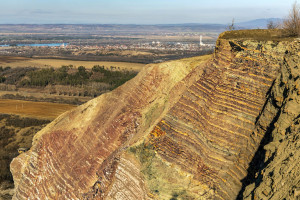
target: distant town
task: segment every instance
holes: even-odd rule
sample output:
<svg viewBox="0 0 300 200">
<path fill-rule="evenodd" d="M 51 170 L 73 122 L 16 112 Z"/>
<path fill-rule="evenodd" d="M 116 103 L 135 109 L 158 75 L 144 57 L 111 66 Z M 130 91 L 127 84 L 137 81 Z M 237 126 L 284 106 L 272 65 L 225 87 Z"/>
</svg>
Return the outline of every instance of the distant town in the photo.
<svg viewBox="0 0 300 200">
<path fill-rule="evenodd" d="M 111 44 L 101 45 L 78 44 L 60 43 L 45 43 L 41 44 L 37 43 L 31 44 L 4 44 L 0 45 L 0 53 L 4 54 L 8 53 L 21 53 L 25 50 L 31 47 L 40 47 L 61 48 L 73 50 L 79 49 L 82 50 L 140 50 L 175 50 L 173 51 L 182 50 L 197 51 L 205 49 L 214 48 L 215 44 L 207 44 L 203 43 L 202 35 L 200 35 L 200 39 L 199 44 L 194 42 L 190 43 L 186 42 L 164 42 L 156 41 L 132 44 L 115 44 L 109 45 Z M 24 49 L 20 48 L 20 51 L 16 50 L 16 47 L 25 47 Z"/>
<path fill-rule="evenodd" d="M 215 46 L 215 38 L 208 36 L 204 36 L 195 33 L 191 34 L 185 34 L 180 33 L 176 34 L 161 34 L 137 36 L 95 36 L 87 35 L 65 38 L 63 41 L 58 35 L 47 35 L 43 36 L 43 40 L 37 40 L 38 36 L 30 36 L 26 35 L 16 37 L 9 40 L 2 39 L 0 43 L 0 55 L 5 56 L 18 56 L 25 57 L 48 58 L 59 58 L 81 60 L 91 60 L 137 62 L 141 63 L 162 62 L 168 60 L 188 57 L 211 53 Z"/>
</svg>

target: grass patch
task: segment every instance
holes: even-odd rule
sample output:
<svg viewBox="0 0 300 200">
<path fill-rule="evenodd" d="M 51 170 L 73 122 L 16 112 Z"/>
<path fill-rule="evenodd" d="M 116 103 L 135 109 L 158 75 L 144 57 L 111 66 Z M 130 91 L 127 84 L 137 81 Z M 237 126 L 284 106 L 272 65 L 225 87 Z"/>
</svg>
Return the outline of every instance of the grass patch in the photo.
<svg viewBox="0 0 300 200">
<path fill-rule="evenodd" d="M 227 31 L 220 34 L 219 39 L 252 39 L 260 41 L 271 41 L 269 40 L 278 41 L 291 41 L 295 39 L 295 37 L 288 37 L 284 30 L 280 29 L 253 29 L 249 30 L 241 30 Z"/>
<path fill-rule="evenodd" d="M 146 184 L 149 189 L 151 193 L 159 199 L 180 200 L 191 200 L 197 198 L 187 189 L 191 179 L 183 175 L 176 170 L 172 167 L 166 164 L 166 162 L 159 157 L 151 144 L 142 143 L 140 145 L 129 148 L 129 152 L 135 155 L 141 164 L 142 168 L 141 169 L 141 173 L 145 176 Z"/>
</svg>

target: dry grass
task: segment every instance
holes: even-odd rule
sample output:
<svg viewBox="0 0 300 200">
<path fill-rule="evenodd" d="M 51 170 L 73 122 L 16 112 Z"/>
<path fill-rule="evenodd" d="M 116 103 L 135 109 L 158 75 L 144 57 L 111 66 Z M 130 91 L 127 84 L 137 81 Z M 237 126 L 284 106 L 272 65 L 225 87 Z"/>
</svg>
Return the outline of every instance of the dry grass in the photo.
<svg viewBox="0 0 300 200">
<path fill-rule="evenodd" d="M 43 102 L 35 102 L 18 100 L 14 100 L 0 99 L 0 113 L 7 114 L 15 114 L 24 117 L 28 117 L 40 119 L 47 119 L 52 120 L 59 116 L 61 114 L 77 106 L 66 104 L 62 104 Z"/>
<path fill-rule="evenodd" d="M 220 34 L 219 38 L 222 39 L 252 39 L 262 41 L 267 41 L 271 40 L 276 41 L 291 40 L 295 39 L 293 37 L 289 37 L 286 35 L 284 30 L 280 29 L 254 29 L 250 30 L 243 30 L 227 31 Z"/>
<path fill-rule="evenodd" d="M 20 57 L 4 56 L 0 56 L 0 64 L 5 63 L 12 63 L 17 62 L 30 60 L 30 58 Z"/>
<path fill-rule="evenodd" d="M 51 67 L 58 68 L 62 66 L 63 65 L 72 65 L 75 67 L 83 66 L 91 69 L 93 66 L 98 65 L 107 67 L 109 70 L 110 66 L 112 66 L 119 67 L 121 71 L 122 69 L 126 70 L 139 71 L 146 65 L 144 64 L 137 63 L 117 62 L 93 61 L 76 61 L 72 60 L 52 59 L 33 59 L 18 57 L 9 57 L 4 56 L 0 57 L 0 66 L 7 67 L 5 66 L 16 67 L 28 67 L 28 66 L 41 68 L 46 67 Z"/>
<path fill-rule="evenodd" d="M 212 58 L 212 54 L 208 54 L 210 55 L 206 55 L 193 57 L 181 59 L 181 61 L 183 61 L 192 68 L 194 68 L 198 66 L 204 62 L 206 62 L 210 59 Z"/>
</svg>

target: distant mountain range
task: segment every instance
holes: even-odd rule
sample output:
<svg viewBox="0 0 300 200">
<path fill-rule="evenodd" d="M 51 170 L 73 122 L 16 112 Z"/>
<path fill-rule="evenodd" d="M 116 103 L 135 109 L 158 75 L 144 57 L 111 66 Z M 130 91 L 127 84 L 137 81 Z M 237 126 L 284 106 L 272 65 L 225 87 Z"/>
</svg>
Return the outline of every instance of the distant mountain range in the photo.
<svg viewBox="0 0 300 200">
<path fill-rule="evenodd" d="M 254 29 L 258 28 L 262 29 L 267 28 L 267 24 L 271 21 L 276 22 L 274 23 L 279 23 L 284 19 L 276 18 L 265 18 L 261 19 L 257 19 L 249 21 L 244 22 L 236 23 L 236 26 L 240 29 Z"/>
<path fill-rule="evenodd" d="M 0 33 L 53 33 L 76 34 L 101 34 L 105 35 L 118 34 L 150 34 L 148 33 L 156 34 L 161 33 L 196 32 L 209 32 L 220 33 L 226 30 L 227 24 L 219 24 L 197 23 L 187 23 L 183 24 L 158 24 L 152 25 L 130 24 L 0 24 Z M 236 23 L 235 24 L 236 29 L 253 29 L 258 28 L 262 29 L 266 28 L 269 21 L 277 22 L 282 21 L 282 19 L 276 18 L 266 18 L 264 19 L 257 19 L 249 21 Z"/>
<path fill-rule="evenodd" d="M 279 18 L 263 18 L 261 19 L 256 19 L 248 21 L 236 23 L 234 24 L 237 30 L 238 29 L 258 29 L 256 28 L 262 29 L 266 29 L 269 22 L 272 21 L 276 23 L 280 23 L 283 19 Z M 187 23 L 183 24 L 159 24 L 154 26 L 165 27 L 176 27 L 194 29 L 198 29 L 202 28 L 207 29 L 218 31 L 219 30 L 224 31 L 226 28 L 230 23 L 226 24 L 215 24 L 197 23 Z"/>
</svg>

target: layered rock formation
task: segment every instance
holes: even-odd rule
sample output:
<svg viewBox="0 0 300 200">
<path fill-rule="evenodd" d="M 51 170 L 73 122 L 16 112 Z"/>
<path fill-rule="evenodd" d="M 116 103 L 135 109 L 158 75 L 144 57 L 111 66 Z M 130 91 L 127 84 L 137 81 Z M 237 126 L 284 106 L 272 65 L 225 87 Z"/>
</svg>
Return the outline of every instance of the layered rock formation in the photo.
<svg viewBox="0 0 300 200">
<path fill-rule="evenodd" d="M 244 181 L 245 186 L 241 192 L 240 197 L 244 199 L 296 199 L 300 199 L 300 170 L 299 166 L 300 160 L 300 88 L 300 71 L 299 64 L 300 40 L 289 46 L 287 49 L 284 61 L 279 74 L 270 91 L 268 99 L 257 124 L 256 131 L 261 134 L 266 133 L 259 150 L 252 161 L 248 176 Z M 272 121 L 266 120 L 267 119 L 272 119 Z"/>
<path fill-rule="evenodd" d="M 78 199 L 83 197 L 90 189 L 93 185 L 97 186 L 99 182 L 99 178 L 105 175 L 101 184 L 107 184 L 109 178 L 113 178 L 118 163 L 116 159 L 128 146 L 144 136 L 144 132 L 152 126 L 155 122 L 178 98 L 177 93 L 184 89 L 184 83 L 176 85 L 185 77 L 198 65 L 205 61 L 209 56 L 179 61 L 165 63 L 158 65 L 150 65 L 135 78 L 119 88 L 110 93 L 105 94 L 59 117 L 41 131 L 35 136 L 31 150 L 23 154 L 14 160 L 11 165 L 11 170 L 13 174 L 16 188 L 15 199 L 34 199 L 38 198 L 45 199 L 47 197 L 51 199 Z M 201 67 L 198 67 L 195 74 L 189 75 L 192 81 L 198 75 L 202 73 Z M 146 190 L 142 190 L 146 194 Z M 37 183 L 38 187 L 34 186 Z"/>
<path fill-rule="evenodd" d="M 58 118 L 35 136 L 31 150 L 15 159 L 11 165 L 16 187 L 15 199 L 214 199 L 235 199 L 242 186 L 242 180 L 247 176 L 247 169 L 264 135 L 264 131 L 273 120 L 273 114 L 260 114 L 265 107 L 266 96 L 280 68 L 287 47 L 292 42 L 284 41 L 279 42 L 250 40 L 224 39 L 220 36 L 216 49 L 211 61 L 201 57 L 147 66 L 137 77 L 110 93 L 101 96 Z M 290 45 L 299 45 L 295 42 Z"/>
</svg>

